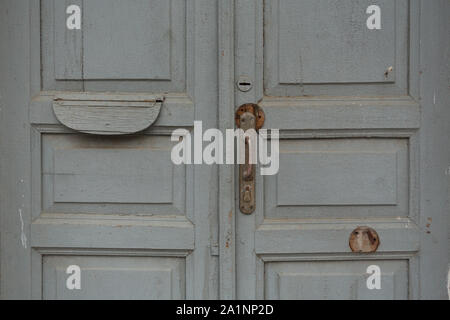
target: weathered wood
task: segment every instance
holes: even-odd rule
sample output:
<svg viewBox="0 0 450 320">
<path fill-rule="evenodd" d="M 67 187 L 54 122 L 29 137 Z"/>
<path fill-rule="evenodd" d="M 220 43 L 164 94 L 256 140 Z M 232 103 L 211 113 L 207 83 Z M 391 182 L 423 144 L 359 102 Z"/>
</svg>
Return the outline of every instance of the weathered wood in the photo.
<svg viewBox="0 0 450 320">
<path fill-rule="evenodd" d="M 420 255 L 421 228 L 418 224 L 418 136 L 421 125 L 421 109 L 419 97 L 409 93 L 409 86 L 415 94 L 419 68 L 417 56 L 419 46 L 416 33 L 418 2 L 401 0 L 380 2 L 384 22 L 381 30 L 367 30 L 366 24 L 367 1 L 356 1 L 336 7 L 333 1 L 253 1 L 235 0 L 236 79 L 243 75 L 252 80 L 252 90 L 245 92 L 236 91 L 236 105 L 257 101 L 266 114 L 265 128 L 280 129 L 280 170 L 277 176 L 256 177 L 256 211 L 250 216 L 236 214 L 237 299 L 282 298 L 277 292 L 292 293 L 292 299 L 318 297 L 313 290 L 302 291 L 305 295 L 295 295 L 297 288 L 314 284 L 322 293 L 319 298 L 331 297 L 334 290 L 350 290 L 360 271 L 353 270 L 340 281 L 333 275 L 336 255 L 356 262 L 347 264 L 362 267 L 363 256 L 351 252 L 348 243 L 350 233 L 358 226 L 370 226 L 378 232 L 381 244 L 376 253 L 368 256 L 376 264 L 385 265 L 380 255 L 391 254 L 392 269 L 402 270 L 394 286 L 386 287 L 383 298 L 416 298 L 420 292 L 417 266 Z M 267 277 L 272 262 L 287 266 L 280 269 L 280 282 L 269 281 Z M 312 271 L 315 264 L 325 272 L 318 277 L 309 273 L 296 277 L 305 269 L 299 259 L 307 260 Z M 358 291 L 348 297 L 354 299 L 367 297 L 365 293 Z M 293 285 L 282 272 L 292 273 Z M 395 296 L 397 288 L 401 288 L 403 294 Z M 327 287 L 327 278 L 336 285 Z M 392 65 L 392 71 L 385 73 Z"/>
<path fill-rule="evenodd" d="M 221 165 L 219 168 L 219 198 L 218 202 L 219 226 L 219 237 L 218 241 L 220 267 L 219 280 L 220 285 L 219 292 L 220 299 L 236 299 L 236 264 L 235 223 L 236 219 L 235 204 L 235 176 L 233 166 L 227 165 Z M 219 91 L 219 103 L 218 114 L 219 120 L 218 127 L 222 132 L 234 126 L 234 48 L 234 0 L 219 1 L 218 10 L 219 15 L 218 20 L 219 62 L 219 75 L 218 79 Z"/>
<path fill-rule="evenodd" d="M 256 243 L 255 250 L 257 254 L 302 254 L 351 253 L 348 243 L 348 239 L 352 231 L 362 223 L 376 230 L 380 238 L 380 245 L 377 252 L 415 252 L 419 250 L 419 242 L 420 236 L 418 228 L 413 221 L 406 218 L 402 219 L 341 219 L 337 220 L 325 219 L 321 220 L 315 219 L 311 219 L 306 223 L 300 219 L 271 219 L 259 226 L 255 233 Z"/>
<path fill-rule="evenodd" d="M 449 238 L 445 239 L 449 234 L 450 228 L 449 209 L 449 179 L 448 170 L 450 163 L 450 150 L 449 146 L 450 136 L 450 85 L 449 81 L 450 77 L 450 44 L 449 40 L 450 28 L 450 2 L 446 0 L 430 1 L 420 1 L 420 68 L 416 76 L 420 77 L 420 84 L 419 97 L 422 107 L 420 141 L 420 186 L 420 207 L 421 217 L 419 223 L 423 233 L 421 240 L 420 277 L 421 299 L 448 299 L 445 284 L 450 253 Z"/>
<path fill-rule="evenodd" d="M 1 242 L 1 298 L 8 298 L 167 298 L 218 298 L 218 264 L 213 248 L 218 246 L 217 167 L 171 166 L 170 155 L 172 129 L 180 127 L 189 128 L 197 118 L 210 128 L 217 126 L 217 21 L 217 2 L 206 0 L 183 1 L 141 0 L 125 5 L 120 1 L 84 1 L 82 30 L 72 36 L 66 31 L 64 5 L 51 0 L 33 1 L 9 1 L 2 3 L 0 13 L 0 45 L 1 165 Z M 65 267 L 78 263 L 85 269 L 85 287 L 79 292 L 64 292 Z M 143 133 L 113 137 L 109 134 L 133 133 L 147 128 Z M 104 135 L 79 134 L 80 131 Z"/>
<path fill-rule="evenodd" d="M 185 299 L 185 286 L 186 278 L 184 257 L 146 257 L 96 256 L 81 256 L 73 257 L 67 256 L 45 256 L 43 263 L 43 299 L 97 300 L 101 297 L 108 300 L 123 299 L 139 300 L 144 299 L 160 300 L 165 299 Z M 79 266 L 82 274 L 81 290 L 67 290 L 66 285 L 66 267 L 73 264 Z"/>
<path fill-rule="evenodd" d="M 364 0 L 343 2 L 338 5 L 332 0 L 323 1 L 265 1 L 264 10 L 265 39 L 264 46 L 264 59 L 265 91 L 267 95 L 284 96 L 327 96 L 408 95 L 408 33 L 412 23 L 408 23 L 408 0 L 384 0 L 376 2 L 382 9 L 382 28 L 377 30 L 369 30 L 366 25 L 368 2 Z M 389 67 L 393 67 L 391 72 L 384 74 Z"/>
<path fill-rule="evenodd" d="M 30 86 L 30 71 L 29 67 L 30 55 L 30 51 L 29 36 L 30 24 L 29 11 L 34 2 L 26 1 L 7 0 L 0 3 L 0 108 L 1 112 L 0 121 L 0 185 L 0 246 L 1 261 L 0 272 L 0 291 L 2 299 L 28 299 L 32 296 L 30 290 L 31 272 L 31 244 L 29 226 L 31 221 L 30 198 L 31 193 L 30 182 L 30 129 L 27 123 Z"/>
<path fill-rule="evenodd" d="M 162 96 L 121 94 L 110 94 L 81 93 L 79 94 L 60 94 L 55 96 L 53 106 L 54 113 L 59 121 L 66 126 L 72 129 L 80 132 L 103 135 L 114 135 L 135 133 L 144 130 L 154 123 L 159 114 L 163 100 Z"/>
<path fill-rule="evenodd" d="M 408 261 L 404 259 L 400 262 L 384 259 L 376 262 L 383 272 L 381 276 L 381 290 L 367 290 L 367 267 L 373 262 L 367 261 L 303 261 L 299 262 L 295 261 L 268 262 L 264 279 L 267 284 L 266 299 L 297 300 L 309 299 L 344 300 L 358 299 L 367 300 L 394 300 L 408 299 L 409 295 L 408 288 Z"/>
<path fill-rule="evenodd" d="M 155 122 L 151 127 L 191 127 L 194 121 L 194 102 L 185 94 L 171 94 L 164 95 L 164 101 L 159 114 Z M 30 106 L 30 123 L 38 125 L 48 124 L 51 125 L 60 124 L 53 111 L 53 101 L 54 93 L 50 92 L 41 92 L 32 98 Z M 112 99 L 110 94 L 108 99 Z"/>
<path fill-rule="evenodd" d="M 69 30 L 66 26 L 67 15 L 66 12 L 67 7 L 71 5 L 77 5 L 82 8 L 83 0 L 78 0 L 74 1 L 70 0 L 54 1 L 54 26 L 53 24 L 54 36 L 52 41 L 55 41 L 54 54 L 54 77 L 58 80 L 79 80 L 83 78 L 83 32 L 85 24 L 82 18 L 81 20 L 81 30 Z"/>
<path fill-rule="evenodd" d="M 260 104 L 266 115 L 265 128 L 276 128 L 289 130 L 300 129 L 365 129 L 374 128 L 387 129 L 396 128 L 403 129 L 418 128 L 420 124 L 420 108 L 418 103 L 411 98 L 407 97 L 390 97 L 366 98 L 344 97 L 322 98 L 301 98 L 265 97 Z M 284 116 L 289 113 L 289 117 Z"/>
<path fill-rule="evenodd" d="M 86 248 L 137 249 L 178 250 L 194 250 L 194 228 L 191 222 L 184 218 L 162 217 L 128 217 L 121 215 L 106 215 L 66 214 L 43 214 L 31 224 L 31 236 L 33 240 L 33 246 L 37 248 Z"/>
<path fill-rule="evenodd" d="M 118 1 L 89 1 L 82 32 L 66 33 L 64 5 L 70 2 L 3 0 L 0 12 L 0 141 L 0 210 L 1 298 L 249 298 L 329 298 L 368 299 L 447 298 L 445 287 L 448 264 L 448 195 L 449 137 L 448 44 L 450 3 L 446 1 L 381 0 L 382 31 L 365 31 L 365 0 L 327 10 L 333 1 L 172 0 L 170 5 L 162 0 L 155 0 L 156 7 L 148 7 L 149 0 L 135 1 L 142 11 Z M 276 177 L 256 177 L 256 211 L 249 217 L 235 212 L 235 174 L 233 166 L 170 166 L 169 137 L 173 127 L 191 127 L 194 119 L 203 121 L 205 127 L 233 128 L 233 105 L 259 102 L 266 114 L 266 128 L 280 128 L 282 154 L 289 153 Z M 357 226 L 371 226 L 380 236 L 381 244 L 375 254 L 353 254 L 348 246 L 349 233 Z M 65 291 L 66 266 L 78 263 L 85 271 L 85 285 L 81 292 Z M 53 108 L 61 111 L 65 122 L 75 122 L 83 132 L 120 135 L 147 126 L 143 133 L 118 137 L 87 135 L 62 126 Z M 381 268 L 382 290 L 366 289 L 367 265 L 375 264 Z M 235 93 L 235 81 L 244 74 L 252 83 L 252 90 Z M 127 9 L 137 21 L 122 27 L 120 22 L 131 18 L 119 14 Z M 393 71 L 385 77 L 383 65 L 393 64 Z M 156 115 L 150 126 L 149 109 L 154 109 Z M 86 118 L 99 127 L 86 129 Z M 97 39 L 100 32 L 113 40 Z M 114 92 L 129 92 L 127 98 Z M 164 95 L 164 106 L 156 100 Z M 115 124 L 115 132 L 105 123 Z M 135 34 L 132 26 L 141 27 Z"/>
<path fill-rule="evenodd" d="M 51 0 L 40 1 L 41 11 L 40 26 L 43 32 L 36 38 L 41 41 L 42 57 L 42 90 L 94 91 L 98 92 L 113 91 L 138 92 L 184 92 L 187 85 L 187 75 L 194 67 L 188 60 L 187 48 L 189 44 L 186 38 L 190 25 L 186 14 L 188 3 L 184 0 L 174 0 L 172 4 L 164 0 L 136 0 L 130 5 L 118 0 L 81 1 Z M 66 9 L 69 4 L 79 5 L 82 13 L 82 24 L 80 30 L 69 30 L 66 26 Z"/>
</svg>

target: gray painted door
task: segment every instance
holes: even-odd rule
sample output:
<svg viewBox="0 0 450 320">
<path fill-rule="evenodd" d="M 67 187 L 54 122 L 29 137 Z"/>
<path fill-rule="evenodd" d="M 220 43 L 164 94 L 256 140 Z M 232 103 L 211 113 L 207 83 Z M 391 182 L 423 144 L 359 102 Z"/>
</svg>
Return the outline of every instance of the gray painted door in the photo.
<svg viewBox="0 0 450 320">
<path fill-rule="evenodd" d="M 448 134 L 448 69 L 439 77 L 438 61 L 443 61 L 448 67 L 448 30 L 442 11 L 448 10 L 448 2 L 390 1 L 327 1 L 268 0 L 262 1 L 236 0 L 235 5 L 235 80 L 244 75 L 253 81 L 253 89 L 246 92 L 236 91 L 235 106 L 249 102 L 259 102 L 266 115 L 265 128 L 280 128 L 280 170 L 276 176 L 258 176 L 256 180 L 256 211 L 251 215 L 240 214 L 236 201 L 236 290 L 238 298 L 295 299 L 390 299 L 445 298 L 448 245 L 446 234 L 448 209 L 447 179 L 444 174 L 449 155 L 448 144 L 443 143 Z M 349 246 L 350 233 L 359 226 L 369 226 L 379 234 L 380 245 L 375 253 L 353 253 Z M 368 29 L 366 22 L 370 15 L 365 12 L 372 3 L 381 9 L 381 29 Z M 381 272 L 381 289 L 369 289 L 365 283 L 371 274 L 366 269 L 372 265 L 378 266 Z M 437 122 L 437 117 L 445 117 L 445 122 Z"/>
<path fill-rule="evenodd" d="M 211 247 L 217 246 L 217 217 L 211 213 L 217 212 L 217 169 L 210 166 L 174 166 L 170 160 L 172 129 L 177 128 L 192 128 L 194 119 L 203 121 L 204 127 L 216 127 L 217 97 L 217 24 L 215 19 L 217 4 L 208 0 L 132 0 L 47 0 L 37 1 L 1 1 L 0 9 L 1 56 L 2 157 L 1 222 L 1 292 L 3 298 L 82 299 L 112 298 L 151 299 L 217 298 L 218 256 Z M 69 29 L 66 25 L 68 5 L 78 5 L 81 10 L 81 29 Z M 80 266 L 82 288 L 66 288 L 67 268 L 72 265 Z M 148 130 L 130 135 L 110 135 L 144 128 L 154 121 L 157 110 L 160 114 Z M 99 112 L 86 111 L 86 105 L 98 107 Z M 80 131 L 68 129 L 64 123 Z"/>
<path fill-rule="evenodd" d="M 448 178 L 450 155 L 448 43 L 450 4 L 447 0 L 426 1 L 414 0 L 379 1 L 212 0 L 2 0 L 0 7 L 0 109 L 1 113 L 0 240 L 0 298 L 70 299 L 123 298 L 143 299 L 178 298 L 200 299 L 223 298 L 308 299 L 313 298 L 372 299 L 445 298 L 448 257 Z M 192 129 L 194 120 L 203 120 L 203 129 L 217 127 L 223 131 L 234 126 L 234 111 L 241 103 L 258 102 L 266 114 L 265 128 L 280 128 L 280 170 L 276 176 L 256 176 L 256 211 L 250 215 L 239 213 L 237 165 L 172 165 L 170 135 L 174 127 Z M 375 254 L 352 253 L 348 243 L 351 232 L 358 226 L 369 226 L 378 233 L 381 242 Z M 66 28 L 67 6 L 78 5 L 82 10 L 81 30 Z M 374 4 L 381 8 L 381 29 L 367 29 L 367 6 Z M 366 285 L 369 265 L 377 265 L 381 272 L 381 289 L 369 290 Z M 67 289 L 68 267 L 75 265 L 81 268 L 81 289 Z M 251 91 L 237 91 L 236 82 L 242 74 L 252 82 Z M 116 134 L 135 131 L 152 124 L 142 132 L 126 135 Z M 102 112 L 87 111 L 85 106 L 97 106 Z M 84 117 L 69 116 L 78 109 Z"/>
</svg>

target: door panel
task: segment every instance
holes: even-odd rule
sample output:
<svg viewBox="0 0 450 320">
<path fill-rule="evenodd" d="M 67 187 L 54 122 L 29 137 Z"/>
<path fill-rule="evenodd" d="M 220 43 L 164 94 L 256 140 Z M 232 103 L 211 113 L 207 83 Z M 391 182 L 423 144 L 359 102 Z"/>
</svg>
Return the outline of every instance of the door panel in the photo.
<svg viewBox="0 0 450 320">
<path fill-rule="evenodd" d="M 408 84 L 414 84 L 414 78 L 408 78 L 408 70 L 416 70 L 413 61 L 407 62 L 417 48 L 414 35 L 407 32 L 413 23 L 410 13 L 417 9 L 406 0 L 377 2 L 382 11 L 382 30 L 370 30 L 366 27 L 368 0 L 337 3 L 333 1 L 310 1 L 269 0 L 265 1 L 236 1 L 236 80 L 244 74 L 254 81 L 250 92 L 236 92 L 236 107 L 243 103 L 257 101 L 266 114 L 265 128 L 280 129 L 280 168 L 277 175 L 256 177 L 256 210 L 251 216 L 237 212 L 236 228 L 237 274 L 237 298 L 297 299 L 334 298 L 363 299 L 405 299 L 417 296 L 417 258 L 419 253 L 420 233 L 418 225 L 417 177 L 417 134 L 420 122 L 419 106 L 408 90 Z M 380 244 L 375 254 L 353 253 L 349 246 L 349 237 L 357 226 L 370 226 L 379 234 Z M 368 265 L 379 265 L 383 282 L 381 290 L 369 290 L 365 283 Z"/>
<path fill-rule="evenodd" d="M 38 103 L 32 103 L 33 123 L 32 133 L 33 193 L 33 222 L 31 226 L 31 244 L 35 253 L 32 269 L 42 264 L 43 279 L 37 275 L 35 293 L 38 298 L 41 285 L 44 298 L 121 298 L 128 296 L 136 298 L 163 298 L 186 298 L 187 283 L 186 270 L 193 267 L 192 254 L 194 248 L 195 231 L 192 207 L 192 170 L 181 166 L 174 166 L 169 159 L 172 146 L 167 125 L 178 126 L 176 118 L 160 113 L 159 120 L 166 121 L 165 126 L 153 126 L 143 133 L 119 137 L 87 135 L 68 130 L 55 119 L 51 109 L 52 90 L 85 91 L 124 91 L 130 93 L 122 103 L 120 97 L 114 104 L 125 109 L 133 98 L 133 92 L 144 91 L 151 93 L 166 91 L 163 109 L 170 105 L 174 114 L 187 109 L 193 119 L 194 104 L 185 73 L 187 49 L 183 40 L 186 36 L 186 28 L 192 28 L 193 19 L 187 17 L 187 4 L 183 1 L 136 0 L 126 4 L 121 1 L 79 1 L 82 14 L 81 30 L 66 29 L 66 7 L 73 2 L 46 0 L 36 7 L 34 14 L 40 13 L 41 35 L 42 83 Z M 79 263 L 85 285 L 81 291 L 73 292 L 64 288 L 64 267 Z M 99 255 L 115 255 L 110 257 L 85 256 L 86 251 L 96 247 Z M 70 249 L 76 257 L 57 256 Z M 101 92 L 101 101 L 117 99 Z M 148 282 L 149 287 L 143 290 L 140 280 Z M 144 250 L 136 258 L 134 250 Z M 123 287 L 114 294 L 113 287 Z M 46 248 L 58 248 L 54 252 Z"/>
<path fill-rule="evenodd" d="M 382 32 L 372 32 L 357 25 L 366 20 L 366 12 L 357 8 L 369 7 L 371 1 L 359 1 L 351 3 L 338 3 L 334 1 L 321 1 L 317 3 L 305 1 L 265 1 L 268 9 L 266 19 L 273 21 L 270 25 L 273 30 L 266 29 L 268 38 L 274 33 L 275 37 L 279 36 L 279 42 L 275 50 L 279 55 L 277 66 L 279 84 L 301 84 L 346 83 L 363 82 L 367 83 L 395 81 L 395 76 L 391 75 L 386 79 L 383 72 L 376 72 L 376 70 L 382 71 L 395 64 L 396 43 L 395 39 L 397 23 L 401 26 L 400 35 L 405 36 L 406 7 L 401 7 L 402 15 L 400 20 L 395 20 L 396 6 L 398 2 L 392 1 L 377 2 L 383 7 L 383 25 Z M 268 72 L 267 77 L 273 76 L 275 72 Z M 323 14 L 332 10 L 333 14 Z"/>
<path fill-rule="evenodd" d="M 264 5 L 264 87 L 267 95 L 284 96 L 319 95 L 353 96 L 370 95 L 407 95 L 408 49 L 408 1 L 376 1 L 382 11 L 382 25 L 380 30 L 369 30 L 366 26 L 367 15 L 366 10 L 373 2 L 366 0 L 339 2 L 330 0 L 326 1 L 265 0 Z M 391 66 L 393 71 L 385 73 Z"/>
<path fill-rule="evenodd" d="M 408 281 L 407 272 L 408 265 L 407 261 L 377 260 L 377 264 L 384 270 L 381 274 L 381 287 L 384 291 L 367 290 L 366 284 L 367 276 L 364 272 L 370 264 L 362 261 L 343 261 L 313 262 L 271 262 L 266 264 L 265 274 L 266 294 L 268 299 L 280 299 L 284 300 L 295 299 L 317 299 L 338 300 L 365 299 L 369 300 L 408 299 L 408 290 L 407 285 Z"/>
<path fill-rule="evenodd" d="M 58 134 L 46 133 L 41 136 L 41 148 L 42 162 L 41 176 L 43 188 L 42 192 L 43 204 L 45 212 L 65 213 L 75 213 L 79 212 L 103 214 L 108 213 L 151 215 L 173 215 L 186 216 L 186 168 L 181 166 L 175 166 L 168 160 L 173 143 L 167 141 L 167 136 L 157 135 L 147 135 L 107 138 L 91 135 Z"/>
<path fill-rule="evenodd" d="M 14 157 L 26 159 L 25 163 L 10 164 L 9 176 L 14 180 L 20 176 L 30 187 L 21 194 L 19 210 L 2 207 L 2 215 L 19 211 L 22 241 L 16 253 L 22 267 L 15 270 L 2 248 L 2 292 L 6 297 L 57 299 L 106 299 L 111 298 L 154 299 L 217 298 L 218 257 L 211 255 L 210 248 L 217 245 L 217 217 L 209 212 L 217 210 L 209 205 L 216 202 L 215 169 L 210 167 L 195 171 L 192 166 L 175 166 L 169 158 L 173 144 L 170 137 L 174 128 L 192 129 L 194 118 L 202 121 L 205 127 L 217 127 L 216 117 L 217 83 L 216 20 L 200 18 L 215 16 L 216 4 L 210 1 L 158 0 L 110 1 L 87 0 L 81 1 L 23 1 L 5 3 L 13 19 L 25 21 L 21 30 L 27 42 L 29 57 L 21 57 L 28 78 L 30 89 L 16 92 L 10 101 L 17 101 L 24 94 L 28 100 L 17 108 L 28 109 L 16 120 L 24 124 L 16 127 L 13 120 L 9 128 L 9 135 L 21 135 L 24 127 L 27 131 L 19 150 L 13 153 Z M 127 127 L 140 126 L 126 123 L 130 118 L 120 116 L 132 107 L 145 107 L 155 101 L 145 101 L 145 96 L 158 96 L 161 110 L 155 122 L 148 129 L 132 134 L 114 136 L 106 129 L 99 135 L 82 133 L 65 127 L 54 114 L 53 103 L 70 101 L 68 109 L 81 110 L 90 103 L 109 108 L 107 113 L 99 112 L 90 120 L 112 125 L 103 115 L 110 117 L 117 110 L 116 117 Z M 81 270 L 81 290 L 66 289 L 66 267 L 77 264 Z M 69 30 L 66 25 L 68 5 L 79 5 L 82 13 L 81 30 Z M 2 235 L 2 247 L 13 248 L 16 234 Z M 2 220 L 2 232 L 5 225 L 11 228 L 16 219 Z M 74 111 L 79 122 L 84 124 L 83 112 Z M 18 290 L 14 280 L 24 279 Z"/>
<path fill-rule="evenodd" d="M 73 256 L 69 257 L 59 256 L 48 256 L 43 258 L 43 299 L 134 299 L 183 299 L 185 295 L 185 264 L 184 259 L 176 258 L 143 257 L 87 257 Z M 67 290 L 66 285 L 67 276 L 66 271 L 67 265 L 76 264 L 82 269 L 83 274 L 80 290 Z"/>
<path fill-rule="evenodd" d="M 356 138 L 348 139 L 283 139 L 280 144 L 280 168 L 277 176 L 267 176 L 263 177 L 264 183 L 265 218 L 348 218 L 369 217 L 375 214 L 379 217 L 399 217 L 408 215 L 408 166 L 409 152 L 407 139 L 374 139 Z"/>
<path fill-rule="evenodd" d="M 65 1 L 45 0 L 41 2 L 42 30 L 42 43 L 43 89 L 48 90 L 68 90 L 79 91 L 81 87 L 87 91 L 176 92 L 185 92 L 186 84 L 186 70 L 189 66 L 186 62 L 188 49 L 186 39 L 189 35 L 187 30 L 192 27 L 192 21 L 187 20 L 187 7 L 191 4 L 178 0 L 167 1 L 159 0 L 133 0 L 132 5 L 119 1 Z M 79 5 L 83 16 L 81 30 L 70 30 L 65 27 L 67 18 L 66 9 L 71 4 Z"/>
</svg>

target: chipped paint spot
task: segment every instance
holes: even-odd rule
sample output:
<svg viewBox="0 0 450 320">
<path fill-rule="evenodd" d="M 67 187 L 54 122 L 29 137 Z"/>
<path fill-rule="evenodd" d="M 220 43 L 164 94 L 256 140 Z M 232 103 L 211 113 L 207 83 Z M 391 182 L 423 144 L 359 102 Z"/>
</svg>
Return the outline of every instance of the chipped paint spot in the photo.
<svg viewBox="0 0 450 320">
<path fill-rule="evenodd" d="M 386 78 L 390 75 L 389 74 L 393 71 L 393 66 L 391 66 L 387 68 L 384 74 Z"/>
<path fill-rule="evenodd" d="M 450 301 L 450 268 L 449 266 L 448 279 L 447 286 L 449 299 Z"/>
<path fill-rule="evenodd" d="M 24 231 L 24 222 L 22 214 L 22 209 L 19 208 L 18 210 L 21 224 L 21 243 L 22 245 L 26 250 L 27 246 L 27 238 Z"/>
</svg>

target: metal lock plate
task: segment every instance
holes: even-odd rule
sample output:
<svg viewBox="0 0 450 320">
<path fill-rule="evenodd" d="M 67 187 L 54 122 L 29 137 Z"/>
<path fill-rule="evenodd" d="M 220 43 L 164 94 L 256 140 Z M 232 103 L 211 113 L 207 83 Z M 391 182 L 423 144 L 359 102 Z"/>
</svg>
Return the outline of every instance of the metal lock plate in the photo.
<svg viewBox="0 0 450 320">
<path fill-rule="evenodd" d="M 380 243 L 379 237 L 376 231 L 369 227 L 365 226 L 361 226 L 352 231 L 349 240 L 349 246 L 353 252 L 370 253 L 376 251 Z"/>
<path fill-rule="evenodd" d="M 252 87 L 252 82 L 250 78 L 250 77 L 243 75 L 241 76 L 240 76 L 236 84 L 237 84 L 238 89 L 243 92 L 248 92 Z"/>
<path fill-rule="evenodd" d="M 239 166 L 239 185 L 240 209 L 243 214 L 250 214 L 254 212 L 256 204 L 255 197 L 255 165 L 249 163 L 251 146 L 248 137 L 245 137 L 245 163 Z M 245 104 L 239 107 L 235 115 L 236 125 L 244 131 L 251 129 L 259 130 L 264 123 L 264 112 L 255 104 L 248 103 L 250 104 Z"/>
</svg>

